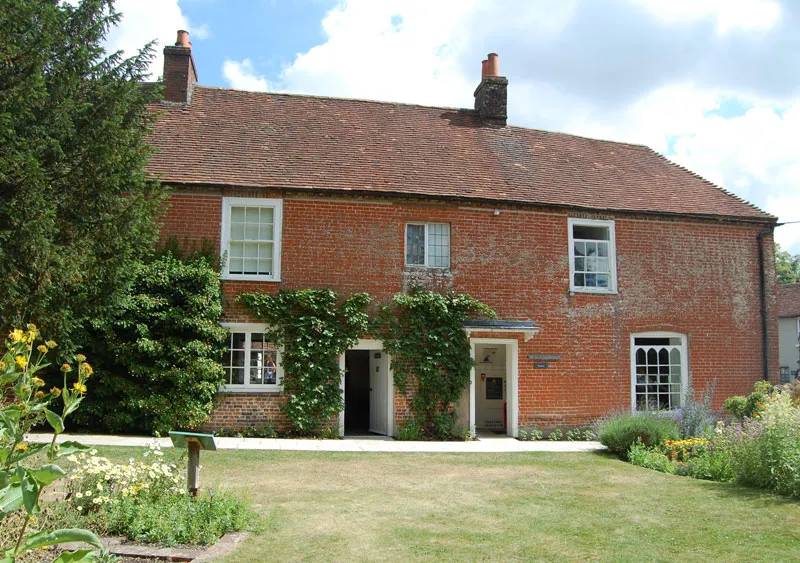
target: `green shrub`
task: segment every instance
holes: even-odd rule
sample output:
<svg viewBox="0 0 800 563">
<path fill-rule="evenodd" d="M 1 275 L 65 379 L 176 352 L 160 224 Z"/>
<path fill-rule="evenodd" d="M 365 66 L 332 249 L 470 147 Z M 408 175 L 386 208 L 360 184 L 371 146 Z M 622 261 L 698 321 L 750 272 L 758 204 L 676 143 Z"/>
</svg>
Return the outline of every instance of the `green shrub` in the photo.
<svg viewBox="0 0 800 563">
<path fill-rule="evenodd" d="M 724 401 L 724 410 L 731 416 L 738 420 L 742 420 L 746 416 L 747 400 L 746 396 L 731 396 Z"/>
<path fill-rule="evenodd" d="M 695 478 L 716 481 L 730 481 L 733 477 L 731 451 L 724 442 L 721 437 L 711 443 L 711 445 L 702 453 L 689 459 L 687 463 L 679 467 L 679 474 L 687 475 Z"/>
<path fill-rule="evenodd" d="M 729 431 L 727 438 L 731 441 L 733 478 L 740 483 L 770 489 L 782 494 L 800 497 L 800 410 L 789 393 L 780 391 L 763 400 L 763 409 L 757 420 L 747 421 Z"/>
<path fill-rule="evenodd" d="M 422 427 L 414 420 L 407 420 L 398 426 L 396 439 L 400 441 L 418 441 L 422 439 L 423 433 Z"/>
<path fill-rule="evenodd" d="M 227 343 L 227 331 L 219 325 L 222 308 L 222 295 L 218 273 L 206 259 L 181 260 L 167 253 L 150 263 L 139 265 L 131 292 L 122 309 L 115 318 L 102 322 L 93 343 L 93 354 L 98 358 L 96 369 L 96 391 L 86 401 L 84 423 L 113 432 L 125 431 L 164 432 L 172 429 L 197 427 L 207 420 L 213 407 L 213 400 L 226 375 L 220 362 Z"/>
<path fill-rule="evenodd" d="M 551 441 L 558 441 L 562 440 L 563 436 L 563 433 L 561 429 L 557 428 L 554 428 L 549 434 L 547 439 Z"/>
<path fill-rule="evenodd" d="M 640 442 L 635 442 L 628 451 L 627 456 L 631 464 L 665 473 L 675 474 L 677 464 L 669 459 L 665 454 L 654 448 L 649 448 Z"/>
<path fill-rule="evenodd" d="M 675 421 L 651 412 L 643 412 L 639 413 L 620 413 L 612 415 L 600 423 L 598 430 L 599 441 L 622 459 L 625 460 L 631 447 L 638 442 L 649 448 L 658 446 L 666 440 L 679 438 L 679 430 Z"/>
<path fill-rule="evenodd" d="M 769 395 L 771 388 L 771 384 L 766 381 L 757 381 L 754 385 L 754 391 L 746 397 L 742 396 L 732 396 L 725 400 L 724 405 L 724 409 L 735 419 L 739 421 L 745 418 L 755 418 L 761 413 L 766 399 Z"/>
<path fill-rule="evenodd" d="M 518 439 L 522 441 L 535 441 L 543 439 L 543 433 L 540 429 L 535 426 L 531 426 L 526 429 L 520 429 Z"/>
<path fill-rule="evenodd" d="M 122 499 L 119 503 L 111 505 L 106 509 L 105 533 L 116 535 L 123 535 L 133 540 L 164 545 L 185 544 L 212 544 L 225 534 L 229 532 L 249 529 L 258 522 L 258 516 L 243 500 L 229 493 L 216 493 L 213 497 L 206 495 L 193 499 L 185 495 L 180 496 L 172 495 L 151 499 L 144 502 L 138 502 L 133 499 Z"/>
</svg>

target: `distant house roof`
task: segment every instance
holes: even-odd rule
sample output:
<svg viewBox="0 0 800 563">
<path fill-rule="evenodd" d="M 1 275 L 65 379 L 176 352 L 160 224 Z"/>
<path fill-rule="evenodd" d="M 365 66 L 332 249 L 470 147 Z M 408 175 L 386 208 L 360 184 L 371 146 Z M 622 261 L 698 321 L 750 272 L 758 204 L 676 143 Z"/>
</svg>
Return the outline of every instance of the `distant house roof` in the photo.
<svg viewBox="0 0 800 563">
<path fill-rule="evenodd" d="M 474 110 L 443 108 L 310 96 L 249 92 L 196 86 L 190 104 L 158 104 L 161 114 L 149 141 L 160 150 L 150 158 L 149 173 L 167 183 L 324 191 L 467 200 L 476 202 L 529 204 L 598 210 L 712 216 L 774 223 L 776 218 L 675 164 L 645 146 L 592 139 L 513 126 L 499 127 L 484 126 Z"/>
<path fill-rule="evenodd" d="M 800 317 L 800 283 L 794 283 L 796 284 L 778 285 L 778 317 Z"/>
</svg>

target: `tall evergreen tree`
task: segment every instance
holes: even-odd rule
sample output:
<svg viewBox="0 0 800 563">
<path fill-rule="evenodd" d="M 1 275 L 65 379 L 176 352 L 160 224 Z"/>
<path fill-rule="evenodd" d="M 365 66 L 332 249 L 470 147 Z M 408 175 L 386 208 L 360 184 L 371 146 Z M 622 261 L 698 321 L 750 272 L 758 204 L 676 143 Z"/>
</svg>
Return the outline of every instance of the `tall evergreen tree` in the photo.
<svg viewBox="0 0 800 563">
<path fill-rule="evenodd" d="M 150 150 L 144 141 L 153 116 L 146 106 L 158 95 L 157 89 L 141 86 L 154 49 L 148 44 L 132 59 L 105 52 L 102 45 L 106 34 L 119 18 L 111 0 L 83 0 L 77 7 L 55 0 L 3 0 L 0 4 L 0 212 L 0 331 L 33 321 L 66 352 L 82 340 L 90 319 L 103 318 L 116 309 L 130 282 L 131 266 L 149 252 L 157 234 L 156 214 L 162 201 L 162 187 L 146 179 L 145 168 Z"/>
</svg>

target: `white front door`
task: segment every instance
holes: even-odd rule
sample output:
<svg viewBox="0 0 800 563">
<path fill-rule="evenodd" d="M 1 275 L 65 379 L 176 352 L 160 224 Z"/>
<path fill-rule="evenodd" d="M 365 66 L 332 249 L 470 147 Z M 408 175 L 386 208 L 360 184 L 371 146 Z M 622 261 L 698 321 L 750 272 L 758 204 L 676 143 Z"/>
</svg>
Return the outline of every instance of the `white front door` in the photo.
<svg viewBox="0 0 800 563">
<path fill-rule="evenodd" d="M 389 379 L 388 366 L 389 366 L 388 357 L 384 352 L 371 350 L 369 363 L 370 369 L 369 379 L 370 389 L 369 414 L 369 431 L 377 434 L 388 435 L 389 431 L 388 424 Z"/>
</svg>

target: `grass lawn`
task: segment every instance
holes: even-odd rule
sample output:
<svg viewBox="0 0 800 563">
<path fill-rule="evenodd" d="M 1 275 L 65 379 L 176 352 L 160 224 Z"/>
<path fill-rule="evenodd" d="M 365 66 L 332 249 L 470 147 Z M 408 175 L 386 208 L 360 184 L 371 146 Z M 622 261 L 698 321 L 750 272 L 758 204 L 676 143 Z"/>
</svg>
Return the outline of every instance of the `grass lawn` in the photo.
<svg viewBox="0 0 800 563">
<path fill-rule="evenodd" d="M 225 559 L 225 563 L 263 561 L 412 561 L 421 560 L 464 561 L 784 561 L 800 559 L 800 503 L 757 490 L 663 474 L 625 464 L 605 454 L 549 453 L 479 454 L 405 454 L 248 451 L 202 452 L 202 486 L 240 491 L 265 516 L 266 526 Z M 136 448 L 98 448 L 101 455 L 125 461 Z"/>
</svg>

